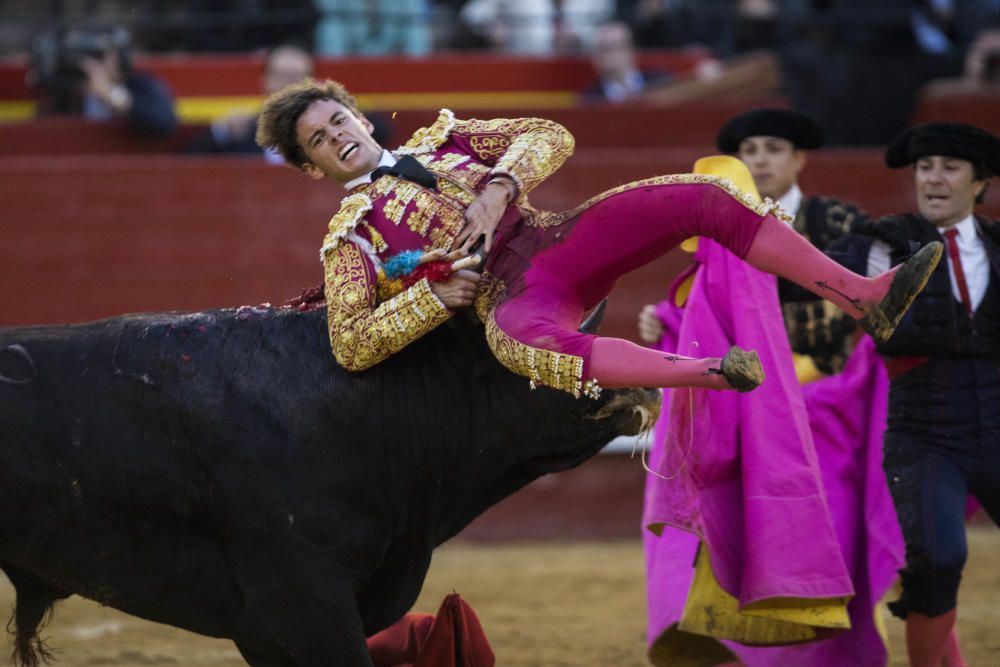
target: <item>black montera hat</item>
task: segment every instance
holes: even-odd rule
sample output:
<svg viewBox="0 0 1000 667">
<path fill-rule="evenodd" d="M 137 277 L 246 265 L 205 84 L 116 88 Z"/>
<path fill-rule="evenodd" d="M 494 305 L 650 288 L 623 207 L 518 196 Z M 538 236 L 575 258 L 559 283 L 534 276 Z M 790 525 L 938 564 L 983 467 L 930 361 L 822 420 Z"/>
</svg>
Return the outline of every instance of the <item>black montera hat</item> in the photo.
<svg viewBox="0 0 1000 667">
<path fill-rule="evenodd" d="M 943 122 L 933 122 L 906 129 L 889 144 L 885 154 L 885 164 L 892 169 L 906 166 L 925 156 L 938 155 L 959 158 L 987 168 L 994 174 L 1000 174 L 1000 139 L 989 132 L 975 126 L 961 123 Z"/>
<path fill-rule="evenodd" d="M 749 136 L 772 136 L 786 139 L 794 144 L 796 148 L 810 150 L 818 148 L 823 144 L 822 130 L 816 122 L 806 115 L 795 111 L 784 109 L 763 108 L 749 111 L 735 116 L 725 123 L 717 136 L 716 143 L 719 150 L 728 153 L 738 153 L 740 143 Z"/>
</svg>

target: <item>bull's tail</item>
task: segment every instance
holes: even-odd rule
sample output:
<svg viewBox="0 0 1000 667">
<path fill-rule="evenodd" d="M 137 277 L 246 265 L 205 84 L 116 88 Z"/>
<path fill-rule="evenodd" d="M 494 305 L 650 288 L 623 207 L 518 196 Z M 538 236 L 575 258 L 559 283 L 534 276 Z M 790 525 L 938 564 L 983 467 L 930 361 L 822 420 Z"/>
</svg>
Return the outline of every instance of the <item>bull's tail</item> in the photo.
<svg viewBox="0 0 1000 667">
<path fill-rule="evenodd" d="M 41 664 L 50 664 L 55 657 L 38 633 L 51 616 L 53 605 L 57 600 L 68 596 L 53 588 L 35 576 L 4 564 L 3 568 L 14 587 L 16 592 L 16 603 L 13 615 L 7 625 L 7 631 L 13 637 L 14 649 L 12 656 L 12 664 L 21 667 L 37 667 Z"/>
</svg>

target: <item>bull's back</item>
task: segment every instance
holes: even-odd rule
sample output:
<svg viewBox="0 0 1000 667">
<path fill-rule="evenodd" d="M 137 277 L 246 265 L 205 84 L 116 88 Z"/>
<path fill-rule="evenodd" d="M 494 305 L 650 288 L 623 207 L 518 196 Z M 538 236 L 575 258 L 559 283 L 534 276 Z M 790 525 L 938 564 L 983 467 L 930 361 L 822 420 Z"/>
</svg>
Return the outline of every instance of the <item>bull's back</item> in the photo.
<svg viewBox="0 0 1000 667">
<path fill-rule="evenodd" d="M 238 623 L 240 596 L 228 567 L 228 554 L 220 536 L 233 533 L 234 504 L 242 493 L 253 495 L 254 487 L 241 489 L 240 479 L 264 479 L 264 471 L 280 486 L 282 466 L 261 453 L 280 450 L 297 426 L 286 406 L 323 400 L 321 393 L 337 372 L 326 345 L 322 312 L 303 314 L 257 308 L 186 314 L 133 315 L 80 325 L 0 329 L 0 503 L 8 510 L 0 514 L 0 563 L 12 563 L 66 589 L 136 614 L 212 634 L 231 634 L 233 630 L 215 625 L 221 619 Z M 192 615 L 192 603 L 204 611 Z"/>
</svg>

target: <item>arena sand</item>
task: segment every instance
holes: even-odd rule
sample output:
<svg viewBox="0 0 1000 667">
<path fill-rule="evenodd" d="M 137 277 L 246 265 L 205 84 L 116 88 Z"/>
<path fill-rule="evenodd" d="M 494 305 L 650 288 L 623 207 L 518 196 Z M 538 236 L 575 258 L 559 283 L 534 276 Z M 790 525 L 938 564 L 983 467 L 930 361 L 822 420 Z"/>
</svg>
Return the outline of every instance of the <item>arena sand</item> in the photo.
<svg viewBox="0 0 1000 667">
<path fill-rule="evenodd" d="M 590 666 L 641 667 L 647 664 L 644 653 L 645 597 L 642 551 L 638 541 L 541 544 L 484 544 L 459 542 L 439 548 L 415 611 L 433 612 L 446 594 L 456 589 L 476 609 L 498 657 L 500 667 L 571 667 Z M 57 665 L 65 667 L 89 666 L 214 665 L 223 667 L 245 665 L 230 642 L 208 639 L 169 627 L 146 622 L 75 597 L 58 605 L 53 622 L 43 633 L 57 652 Z M 1000 530 L 987 524 L 970 529 L 970 559 L 960 597 L 960 626 L 963 644 L 972 667 L 997 667 L 1000 659 Z M 892 667 L 906 667 L 901 622 L 891 618 L 888 622 L 892 646 Z M 13 589 L 0 577 L 0 608 L 8 610 L 13 602 Z M 9 655 L 9 645 L 0 654 Z"/>
</svg>

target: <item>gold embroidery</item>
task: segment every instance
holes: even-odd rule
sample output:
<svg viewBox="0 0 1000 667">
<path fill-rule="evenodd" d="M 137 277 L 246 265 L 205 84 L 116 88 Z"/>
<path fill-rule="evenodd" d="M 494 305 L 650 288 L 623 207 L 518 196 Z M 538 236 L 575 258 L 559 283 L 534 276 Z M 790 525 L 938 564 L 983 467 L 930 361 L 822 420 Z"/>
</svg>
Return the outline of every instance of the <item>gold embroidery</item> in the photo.
<svg viewBox="0 0 1000 667">
<path fill-rule="evenodd" d="M 344 237 L 354 229 L 362 218 L 372 207 L 372 199 L 364 193 L 357 193 L 345 197 L 341 202 L 341 206 L 337 213 L 332 217 L 328 225 L 328 231 L 320 251 L 320 261 L 324 261 L 326 254 L 337 246 Z"/>
<path fill-rule="evenodd" d="M 761 203 L 764 205 L 769 213 L 780 220 L 788 224 L 792 224 L 794 220 L 792 216 L 787 212 L 776 202 L 769 197 L 765 197 Z"/>
<path fill-rule="evenodd" d="M 522 209 L 524 224 L 529 227 L 535 227 L 544 229 L 561 224 L 574 215 L 574 211 L 555 212 L 547 211 L 539 211 L 532 209 L 526 210 Z"/>
<path fill-rule="evenodd" d="M 407 218 L 407 224 L 410 229 L 421 236 L 425 236 L 433 218 L 431 211 L 423 208 L 417 208 L 411 212 Z"/>
<path fill-rule="evenodd" d="M 516 183 L 520 198 L 541 183 L 561 166 L 574 150 L 574 138 L 564 127 L 552 121 L 537 118 L 501 119 L 488 120 L 455 120 L 453 132 L 468 136 L 470 143 L 481 159 L 487 162 L 495 162 L 491 174 L 508 176 Z"/>
<path fill-rule="evenodd" d="M 375 253 L 380 253 L 385 251 L 388 249 L 388 245 L 383 236 L 371 225 L 366 221 L 362 221 L 362 225 L 367 231 L 371 240 L 372 247 Z"/>
<path fill-rule="evenodd" d="M 447 109 L 442 109 L 437 119 L 431 126 L 418 129 L 404 146 L 398 148 L 393 152 L 400 155 L 425 153 L 435 150 L 446 141 L 456 122 L 453 112 Z"/>
<path fill-rule="evenodd" d="M 452 180 L 448 178 L 440 178 L 438 183 L 440 193 L 457 201 L 465 208 L 473 202 L 477 194 L 468 191 L 468 190 Z"/>
<path fill-rule="evenodd" d="M 385 202 L 383 206 L 383 213 L 387 219 L 391 221 L 395 225 L 399 225 L 401 221 L 406 204 L 400 201 L 399 197 L 395 197 Z"/>
<path fill-rule="evenodd" d="M 484 135 L 470 137 L 470 144 L 480 158 L 481 159 L 491 159 L 495 160 L 500 158 L 510 145 L 510 138 L 500 135 Z"/>
<path fill-rule="evenodd" d="M 502 281 L 488 273 L 484 273 L 480 285 L 475 304 L 478 316 L 484 322 L 487 342 L 499 362 L 511 371 L 528 378 L 532 388 L 541 385 L 569 392 L 578 398 L 586 390 L 589 397 L 596 398 L 601 390 L 595 380 L 589 380 L 585 386 L 582 380 L 584 361 L 582 357 L 530 347 L 509 336 L 499 328 L 495 320 L 495 311 L 503 296 L 505 287 Z"/>
<path fill-rule="evenodd" d="M 348 370 L 357 371 L 371 367 L 427 333 L 449 318 L 451 314 L 433 293 L 428 282 L 422 280 L 403 292 L 375 307 L 376 283 L 371 268 L 360 249 L 355 243 L 339 243 L 327 256 L 325 264 L 325 288 L 329 336 L 333 352 L 339 364 Z"/>
<path fill-rule="evenodd" d="M 672 185 L 709 184 L 723 189 L 743 205 L 761 216 L 770 213 L 774 205 L 770 200 L 760 201 L 736 187 L 731 180 L 718 176 L 702 174 L 673 174 L 653 177 L 625 184 L 601 193 L 595 196 L 573 209 L 554 214 L 540 211 L 525 222 L 528 226 L 548 227 L 558 224 L 578 215 L 587 209 L 610 197 L 633 189 L 661 185 Z"/>
<path fill-rule="evenodd" d="M 450 153 L 440 156 L 426 162 L 424 166 L 430 169 L 447 172 L 452 170 L 470 160 L 471 156 L 458 153 Z"/>
<path fill-rule="evenodd" d="M 394 190 L 397 199 L 405 206 L 421 191 L 421 188 L 412 182 L 404 180 L 400 180 Z"/>
</svg>

